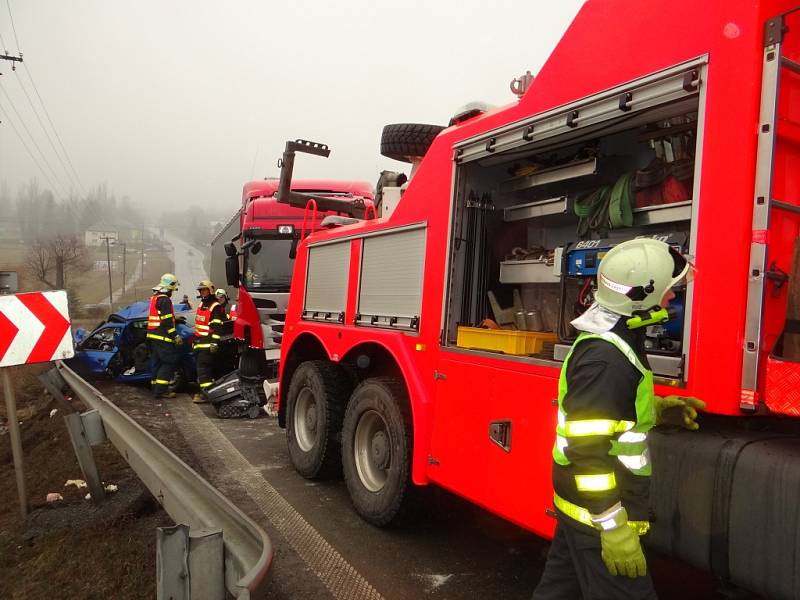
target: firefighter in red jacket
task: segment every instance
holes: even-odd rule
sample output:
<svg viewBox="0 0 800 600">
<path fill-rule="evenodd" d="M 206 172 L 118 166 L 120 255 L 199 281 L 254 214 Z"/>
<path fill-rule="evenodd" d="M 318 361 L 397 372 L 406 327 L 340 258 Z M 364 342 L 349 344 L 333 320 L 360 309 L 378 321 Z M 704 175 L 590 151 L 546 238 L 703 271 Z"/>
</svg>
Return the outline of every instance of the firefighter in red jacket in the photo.
<svg viewBox="0 0 800 600">
<path fill-rule="evenodd" d="M 677 396 L 659 397 L 654 395 L 653 374 L 647 361 L 644 332 L 648 325 L 665 322 L 669 317 L 667 307 L 676 294 L 671 290 L 689 274 L 690 266 L 684 257 L 663 242 L 643 238 L 623 242 L 608 252 L 599 265 L 595 303 L 571 324 L 580 332 L 563 364 L 559 382 L 557 438 L 552 451 L 554 499 L 558 523 L 543 575 L 533 595 L 533 600 L 580 599 L 648 599 L 656 597 L 640 541 L 649 528 L 649 486 L 651 469 L 647 440 L 648 432 L 654 425 L 670 421 L 691 430 L 697 429 L 696 410 L 705 407 L 701 400 Z"/>
<path fill-rule="evenodd" d="M 149 306 L 146 338 L 149 343 L 151 359 L 151 389 L 155 398 L 174 398 L 176 393 L 167 389 L 177 370 L 179 357 L 178 347 L 182 344 L 182 340 L 177 333 L 173 305 L 171 298 L 173 292 L 178 289 L 179 283 L 174 274 L 166 273 L 162 276 L 158 285 L 154 287 Z"/>
<path fill-rule="evenodd" d="M 208 280 L 203 280 L 198 284 L 197 289 L 199 293 L 200 304 L 196 310 L 194 351 L 196 356 L 197 376 L 200 393 L 195 394 L 192 400 L 196 403 L 202 403 L 206 401 L 205 390 L 213 384 L 215 377 L 216 354 L 219 350 L 219 345 L 221 338 L 221 331 L 227 316 L 223 305 L 218 302 L 214 293 L 215 289 L 213 283 Z"/>
</svg>

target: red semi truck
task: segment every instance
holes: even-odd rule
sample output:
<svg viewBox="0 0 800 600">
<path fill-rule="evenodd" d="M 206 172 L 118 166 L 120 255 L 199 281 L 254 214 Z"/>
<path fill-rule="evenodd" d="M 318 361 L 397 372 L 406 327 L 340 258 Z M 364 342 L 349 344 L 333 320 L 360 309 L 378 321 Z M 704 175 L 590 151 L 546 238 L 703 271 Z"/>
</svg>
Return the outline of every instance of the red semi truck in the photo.
<svg viewBox="0 0 800 600">
<path fill-rule="evenodd" d="M 280 425 L 286 427 L 289 453 L 297 471 L 310 478 L 342 470 L 356 511 L 373 524 L 389 524 L 400 512 L 412 485 L 436 484 L 542 536 L 551 536 L 555 525 L 551 476 L 559 369 L 576 333 L 569 323 L 591 304 L 597 263 L 619 241 L 646 235 L 661 239 L 695 258 L 696 278 L 679 291 L 672 307 L 677 319 L 647 329 L 648 358 L 656 377 L 656 394 L 694 395 L 708 402 L 699 433 L 657 429 L 651 433 L 653 526 L 648 543 L 737 585 L 776 598 L 798 598 L 800 563 L 800 364 L 797 352 L 798 284 L 797 243 L 800 220 L 800 35 L 800 14 L 792 1 L 588 0 L 519 101 L 498 109 L 463 115 L 436 137 L 390 215 L 309 235 L 299 246 L 281 349 Z M 486 329 L 489 318 L 501 329 Z"/>
<path fill-rule="evenodd" d="M 236 216 L 212 243 L 212 255 L 219 254 L 221 245 L 227 257 L 224 261 L 225 279 L 229 285 L 238 288 L 238 293 L 232 301 L 235 305 L 234 337 L 241 345 L 238 374 L 242 394 L 249 403 L 235 402 L 239 410 L 229 409 L 225 416 L 234 416 L 247 413 L 247 407 L 263 403 L 263 395 L 270 397 L 269 380 L 276 381 L 280 346 L 297 244 L 305 227 L 309 232 L 320 227 L 327 217 L 338 215 L 336 210 L 322 210 L 307 216 L 303 209 L 278 203 L 276 196 L 279 186 L 279 179 L 264 179 L 244 184 L 241 207 Z M 319 195 L 335 208 L 350 208 L 353 203 L 370 207 L 373 196 L 372 185 L 364 181 L 295 180 L 291 190 Z M 212 273 L 220 261 L 212 259 Z"/>
</svg>

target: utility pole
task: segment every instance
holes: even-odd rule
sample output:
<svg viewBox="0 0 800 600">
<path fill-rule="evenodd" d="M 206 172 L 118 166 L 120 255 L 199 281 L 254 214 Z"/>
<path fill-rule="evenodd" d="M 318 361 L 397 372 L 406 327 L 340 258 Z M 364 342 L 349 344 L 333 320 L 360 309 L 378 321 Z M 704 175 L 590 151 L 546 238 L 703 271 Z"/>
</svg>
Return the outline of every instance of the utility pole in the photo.
<svg viewBox="0 0 800 600">
<path fill-rule="evenodd" d="M 109 295 L 109 303 L 112 313 L 113 311 L 113 298 L 112 277 L 111 273 L 110 252 L 110 239 L 116 239 L 109 236 L 103 236 L 99 238 L 105 240 L 107 249 L 107 267 L 108 273 Z"/>
<path fill-rule="evenodd" d="M 122 248 L 123 266 L 123 270 L 122 291 L 123 295 L 125 294 L 126 276 L 126 242 L 121 243 Z"/>
<path fill-rule="evenodd" d="M 23 63 L 22 53 L 20 52 L 18 57 L 5 54 L 0 54 L 0 60 L 10 61 L 12 66 L 12 71 L 16 71 L 16 62 Z M 2 75 L 2 72 L 0 72 L 0 75 Z"/>
<path fill-rule="evenodd" d="M 145 244 L 145 226 L 143 221 L 142 225 L 141 236 L 141 266 L 140 279 L 143 280 L 144 278 L 145 254 L 144 252 Z"/>
<path fill-rule="evenodd" d="M 22 53 L 20 52 L 18 57 L 4 54 L 0 54 L 0 60 L 6 60 L 12 62 L 12 71 L 16 71 L 16 66 L 14 63 L 18 62 L 20 63 L 24 62 L 22 57 Z"/>
</svg>

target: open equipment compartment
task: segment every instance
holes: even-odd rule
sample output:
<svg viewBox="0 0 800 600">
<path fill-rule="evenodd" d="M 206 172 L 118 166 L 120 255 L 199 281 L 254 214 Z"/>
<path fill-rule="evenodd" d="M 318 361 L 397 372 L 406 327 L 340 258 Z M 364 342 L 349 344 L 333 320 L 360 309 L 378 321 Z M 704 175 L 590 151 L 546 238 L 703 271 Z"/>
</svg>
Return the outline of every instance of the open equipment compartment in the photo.
<svg viewBox="0 0 800 600">
<path fill-rule="evenodd" d="M 500 327 L 498 334 L 526 331 L 547 341 L 533 345 L 536 353 L 505 352 L 520 360 L 556 366 L 562 361 L 577 333 L 569 323 L 592 303 L 598 263 L 610 248 L 625 240 L 645 236 L 663 240 L 685 253 L 693 253 L 693 217 L 697 208 L 697 196 L 702 130 L 704 59 L 700 59 L 661 72 L 456 145 L 456 187 L 454 191 L 449 271 L 443 345 L 466 352 L 503 352 L 496 343 L 481 347 L 481 336 L 464 335 L 476 327 Z M 677 386 L 685 380 L 690 311 L 691 283 L 678 291 L 672 306 L 678 316 L 665 325 L 647 327 L 647 355 L 655 374 Z"/>
</svg>

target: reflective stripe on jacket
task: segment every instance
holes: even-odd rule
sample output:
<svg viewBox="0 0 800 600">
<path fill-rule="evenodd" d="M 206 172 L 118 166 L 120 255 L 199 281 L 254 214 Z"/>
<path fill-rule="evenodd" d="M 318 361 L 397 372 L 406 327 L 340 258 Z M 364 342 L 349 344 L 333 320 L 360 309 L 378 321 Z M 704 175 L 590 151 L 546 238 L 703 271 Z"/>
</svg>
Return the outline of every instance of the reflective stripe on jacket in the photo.
<svg viewBox="0 0 800 600">
<path fill-rule="evenodd" d="M 171 342 L 175 336 L 176 330 L 173 305 L 170 298 L 166 294 L 156 293 L 151 296 L 148 313 L 147 328 L 146 338 Z"/>
<path fill-rule="evenodd" d="M 225 313 L 224 308 L 217 301 L 213 301 L 209 304 L 201 303 L 196 312 L 195 325 L 195 341 L 194 348 L 209 348 L 211 343 L 216 343 L 222 338 L 219 333 L 220 329 L 224 323 Z"/>
</svg>

